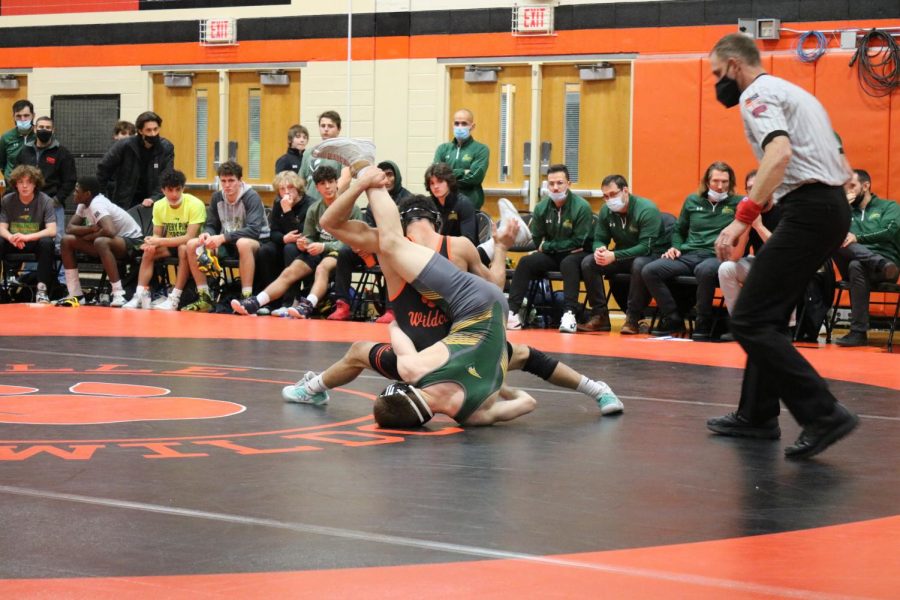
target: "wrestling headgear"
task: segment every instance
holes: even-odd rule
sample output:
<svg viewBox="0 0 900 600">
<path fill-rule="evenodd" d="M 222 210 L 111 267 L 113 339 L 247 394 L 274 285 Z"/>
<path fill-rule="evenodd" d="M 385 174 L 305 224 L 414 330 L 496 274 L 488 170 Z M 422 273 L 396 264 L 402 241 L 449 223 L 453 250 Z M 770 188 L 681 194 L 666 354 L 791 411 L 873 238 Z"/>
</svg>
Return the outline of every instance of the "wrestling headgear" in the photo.
<svg viewBox="0 0 900 600">
<path fill-rule="evenodd" d="M 419 391 L 414 387 L 408 384 L 400 382 L 394 382 L 387 386 L 383 392 L 376 398 L 373 410 L 374 417 L 379 426 L 383 428 L 415 428 L 423 425 L 433 418 L 433 412 Z"/>
</svg>

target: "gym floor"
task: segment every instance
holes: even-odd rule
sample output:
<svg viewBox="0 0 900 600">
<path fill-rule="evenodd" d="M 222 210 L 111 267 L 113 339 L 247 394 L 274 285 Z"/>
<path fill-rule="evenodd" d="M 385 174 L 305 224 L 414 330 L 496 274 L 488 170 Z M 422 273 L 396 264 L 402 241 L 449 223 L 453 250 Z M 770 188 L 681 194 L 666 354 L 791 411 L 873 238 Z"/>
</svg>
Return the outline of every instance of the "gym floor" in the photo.
<svg viewBox="0 0 900 600">
<path fill-rule="evenodd" d="M 900 582 L 900 358 L 877 347 L 849 349 L 807 344 L 801 351 L 827 379 L 838 397 L 862 418 L 857 432 L 812 460 L 789 463 L 782 454 L 800 430 L 785 412 L 781 441 L 732 440 L 707 433 L 704 421 L 736 407 L 744 358 L 739 346 L 538 330 L 512 331 L 510 338 L 551 352 L 591 378 L 606 380 L 625 402 L 625 414 L 601 418 L 593 400 L 517 371 L 508 379 L 538 398 L 538 410 L 512 423 L 464 430 L 441 418 L 419 431 L 380 431 L 371 419 L 371 403 L 386 381 L 372 372 L 332 394 L 327 407 L 284 404 L 279 389 L 311 370 L 319 372 L 338 359 L 354 340 L 387 340 L 387 327 L 373 324 L 28 305 L 4 305 L 0 396 L 0 598 L 457 598 L 897 598 Z"/>
</svg>

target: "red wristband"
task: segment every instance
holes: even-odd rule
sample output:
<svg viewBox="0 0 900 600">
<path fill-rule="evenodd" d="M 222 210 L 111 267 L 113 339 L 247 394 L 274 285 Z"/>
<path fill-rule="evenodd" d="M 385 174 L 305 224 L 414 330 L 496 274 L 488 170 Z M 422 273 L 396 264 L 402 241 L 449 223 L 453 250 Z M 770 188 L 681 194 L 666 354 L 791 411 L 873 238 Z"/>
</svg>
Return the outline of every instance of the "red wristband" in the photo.
<svg viewBox="0 0 900 600">
<path fill-rule="evenodd" d="M 735 215 L 735 219 L 750 226 L 760 214 L 762 211 L 762 207 L 756 203 L 749 199 L 749 197 L 744 197 L 739 204 Z"/>
</svg>

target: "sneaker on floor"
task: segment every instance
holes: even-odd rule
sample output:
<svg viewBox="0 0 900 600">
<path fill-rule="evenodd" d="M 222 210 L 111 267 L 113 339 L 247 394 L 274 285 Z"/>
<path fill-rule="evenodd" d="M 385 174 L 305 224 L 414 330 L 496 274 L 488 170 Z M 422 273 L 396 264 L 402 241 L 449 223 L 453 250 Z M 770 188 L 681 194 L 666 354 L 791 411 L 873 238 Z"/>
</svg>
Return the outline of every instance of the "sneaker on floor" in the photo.
<svg viewBox="0 0 900 600">
<path fill-rule="evenodd" d="M 684 323 L 680 316 L 673 315 L 671 317 L 660 319 L 652 330 L 650 335 L 657 336 L 671 336 L 683 334 L 685 331 Z"/>
<path fill-rule="evenodd" d="M 562 316 L 560 325 L 559 326 L 559 331 L 566 333 L 575 333 L 577 330 L 577 321 L 573 312 L 571 311 L 566 311 Z"/>
<path fill-rule="evenodd" d="M 522 324 L 519 315 L 510 311 L 507 322 L 506 329 L 509 330 L 522 330 Z"/>
<path fill-rule="evenodd" d="M 867 332 L 850 331 L 849 333 L 839 338 L 834 341 L 835 344 L 844 347 L 860 347 L 868 345 Z"/>
<path fill-rule="evenodd" d="M 68 296 L 57 301 L 53 304 L 56 306 L 65 307 L 72 307 L 76 308 L 85 303 L 85 301 L 83 297 L 80 298 L 75 296 Z"/>
<path fill-rule="evenodd" d="M 169 296 L 161 302 L 152 305 L 152 309 L 156 310 L 169 311 L 174 311 L 178 310 L 178 306 L 180 302 L 180 297 L 176 299 L 171 296 Z"/>
<path fill-rule="evenodd" d="M 337 300 L 334 311 L 327 317 L 327 320 L 342 321 L 350 320 L 351 317 L 350 304 L 343 300 Z"/>
<path fill-rule="evenodd" d="M 317 375 L 311 371 L 306 373 L 302 379 L 293 385 L 285 386 L 282 391 L 282 397 L 286 402 L 308 404 L 320 406 L 328 403 L 329 397 L 327 391 L 313 394 L 308 391 L 306 387 L 307 383 Z"/>
<path fill-rule="evenodd" d="M 302 298 L 297 301 L 297 305 L 293 306 L 288 309 L 288 314 L 291 318 L 300 319 L 308 319 L 314 311 L 314 307 L 310 301 L 306 298 Z"/>
<path fill-rule="evenodd" d="M 119 308 L 123 307 L 126 303 L 125 295 L 124 291 L 120 292 L 115 292 L 112 294 L 112 298 L 109 305 L 110 307 Z"/>
<path fill-rule="evenodd" d="M 46 290 L 39 289 L 36 293 L 35 302 L 39 304 L 50 304 L 50 299 L 48 295 Z"/>
<path fill-rule="evenodd" d="M 312 150 L 312 157 L 333 160 L 350 167 L 355 173 L 365 166 L 375 164 L 375 145 L 367 140 L 338 137 L 323 141 Z"/>
<path fill-rule="evenodd" d="M 256 315 L 260 307 L 259 301 L 255 297 L 251 296 L 252 297 L 245 298 L 239 301 L 236 299 L 231 300 L 230 305 L 234 312 L 235 313 L 241 315 Z"/>
<path fill-rule="evenodd" d="M 201 293 L 198 300 L 182 308 L 181 311 L 190 312 L 212 312 L 215 308 L 213 304 L 212 299 L 208 293 Z"/>
<path fill-rule="evenodd" d="M 624 412 L 624 406 L 620 399 L 610 390 L 600 394 L 600 396 L 596 399 L 602 415 L 610 415 Z"/>
<path fill-rule="evenodd" d="M 142 301 L 144 297 L 150 298 L 145 294 L 141 294 L 135 293 L 129 301 L 122 305 L 122 308 L 127 309 L 140 309 L 144 306 Z"/>
<path fill-rule="evenodd" d="M 271 316 L 283 318 L 289 318 L 290 316 L 288 307 L 281 307 L 271 311 Z"/>
<path fill-rule="evenodd" d="M 394 311 L 391 309 L 387 309 L 385 313 L 378 317 L 375 321 L 376 323 L 385 324 L 389 324 L 395 321 L 396 317 Z"/>
<path fill-rule="evenodd" d="M 501 198 L 497 200 L 500 214 L 500 224 L 501 228 L 506 221 L 511 220 L 517 221 L 519 226 L 515 242 L 515 247 L 526 247 L 532 240 L 532 234 L 528 226 L 521 217 L 518 211 L 514 206 L 511 201 L 506 198 Z"/>
<path fill-rule="evenodd" d="M 260 307 L 256 314 L 258 315 L 256 316 L 268 316 L 271 314 L 271 310 L 267 307 L 265 306 L 261 306 L 263 307 Z"/>
</svg>

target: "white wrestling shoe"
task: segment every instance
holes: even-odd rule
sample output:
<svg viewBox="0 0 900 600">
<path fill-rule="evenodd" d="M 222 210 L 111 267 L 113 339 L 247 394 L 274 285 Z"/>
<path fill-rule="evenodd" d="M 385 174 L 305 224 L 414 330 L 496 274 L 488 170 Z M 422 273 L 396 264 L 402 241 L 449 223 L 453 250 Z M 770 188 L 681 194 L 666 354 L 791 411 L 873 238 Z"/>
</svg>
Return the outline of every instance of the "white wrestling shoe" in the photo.
<svg viewBox="0 0 900 600">
<path fill-rule="evenodd" d="M 365 166 L 375 164 L 375 146 L 371 141 L 365 140 L 338 137 L 321 142 L 312 151 L 312 157 L 317 158 L 322 158 L 336 161 L 348 166 L 356 173 Z"/>
<path fill-rule="evenodd" d="M 511 201 L 506 198 L 498 198 L 498 206 L 500 214 L 500 224 L 498 229 L 502 228 L 506 222 L 510 220 L 517 221 L 519 226 L 515 242 L 515 247 L 526 247 L 532 240 L 532 234 L 529 227 L 525 223 L 514 206 Z"/>
</svg>

